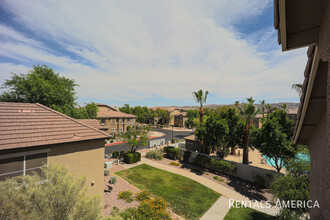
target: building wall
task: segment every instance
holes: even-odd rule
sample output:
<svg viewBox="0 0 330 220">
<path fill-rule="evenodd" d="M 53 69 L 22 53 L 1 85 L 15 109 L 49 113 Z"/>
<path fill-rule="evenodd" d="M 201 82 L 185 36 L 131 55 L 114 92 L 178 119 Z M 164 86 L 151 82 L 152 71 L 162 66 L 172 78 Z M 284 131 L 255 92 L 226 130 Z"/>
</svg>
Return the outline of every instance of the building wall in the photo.
<svg viewBox="0 0 330 220">
<path fill-rule="evenodd" d="M 120 118 L 103 118 L 105 123 L 104 124 L 103 126 L 101 123 L 101 119 L 102 118 L 98 119 L 101 126 L 102 127 L 106 127 L 109 129 L 104 131 L 107 133 L 112 134 L 116 134 L 127 131 L 127 128 L 128 126 L 133 127 L 135 124 L 135 119 L 129 118 L 122 118 L 123 120 L 121 123 Z"/>
<path fill-rule="evenodd" d="M 103 183 L 104 175 L 104 139 L 94 140 L 71 143 L 61 144 L 51 146 L 51 150 L 49 153 L 49 160 L 48 158 L 50 164 L 54 163 L 62 165 L 66 167 L 70 173 L 77 177 L 84 176 L 86 177 L 86 185 L 88 194 L 92 195 L 96 195 L 102 197 L 104 189 L 104 181 Z M 92 186 L 92 181 L 94 181 L 94 185 Z"/>
<path fill-rule="evenodd" d="M 5 156 L 11 154 L 24 154 L 30 152 L 42 151 L 47 150 L 48 152 L 48 164 L 59 164 L 67 168 L 70 173 L 77 177 L 86 176 L 86 181 L 87 193 L 91 195 L 103 196 L 104 184 L 103 180 L 104 178 L 104 149 L 105 139 L 99 139 L 97 140 L 89 140 L 85 141 L 43 146 L 23 148 L 19 148 L 0 151 L 0 156 Z M 94 181 L 94 185 L 92 187 L 91 182 Z"/>
<path fill-rule="evenodd" d="M 188 150 L 196 152 L 194 151 L 196 151 L 200 152 L 201 148 L 200 150 L 201 146 L 199 141 L 188 140 L 187 138 L 185 148 Z"/>
<path fill-rule="evenodd" d="M 180 113 L 180 111 L 176 109 L 171 112 L 170 113 L 170 118 L 171 116 L 169 125 L 175 125 L 175 115 L 179 115 Z"/>
<path fill-rule="evenodd" d="M 325 8 L 325 15 L 322 22 L 317 46 L 318 46 L 320 53 L 320 57 L 323 62 L 327 62 L 327 84 L 326 105 L 325 110 L 316 128 L 308 142 L 311 159 L 311 176 L 310 197 L 313 201 L 318 200 L 321 208 L 311 209 L 310 211 L 311 219 L 328 219 L 330 215 L 330 170 L 329 172 L 330 164 L 330 21 L 330 2 L 327 2 L 327 6 Z"/>
<path fill-rule="evenodd" d="M 328 198 L 324 197 L 324 193 L 328 190 L 326 184 L 330 182 L 330 177 L 326 175 L 328 167 L 327 166 L 327 154 L 326 152 L 327 144 L 326 113 L 324 112 L 319 123 L 316 128 L 308 142 L 309 149 L 310 153 L 311 163 L 310 186 L 310 199 L 313 201 L 317 200 L 319 203 L 321 208 L 311 209 L 310 212 L 312 219 L 321 219 L 320 216 L 322 216 L 326 210 L 326 205 L 325 203 Z"/>
</svg>

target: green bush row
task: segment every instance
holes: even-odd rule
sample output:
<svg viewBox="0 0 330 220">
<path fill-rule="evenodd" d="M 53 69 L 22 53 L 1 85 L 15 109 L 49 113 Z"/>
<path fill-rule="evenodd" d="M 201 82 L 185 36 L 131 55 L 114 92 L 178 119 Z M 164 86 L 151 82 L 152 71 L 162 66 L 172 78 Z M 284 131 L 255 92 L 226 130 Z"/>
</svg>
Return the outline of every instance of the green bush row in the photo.
<svg viewBox="0 0 330 220">
<path fill-rule="evenodd" d="M 198 165 L 209 169 L 212 170 L 228 174 L 233 174 L 236 170 L 236 165 L 230 162 L 222 160 L 218 160 L 214 158 L 209 157 L 202 155 L 198 155 L 195 159 L 194 163 Z"/>
<path fill-rule="evenodd" d="M 180 150 L 179 148 L 169 147 L 164 147 L 163 150 L 168 158 L 175 159 L 179 158 L 180 154 Z"/>
<path fill-rule="evenodd" d="M 185 151 L 183 157 L 183 161 L 185 162 L 189 162 L 189 160 L 191 153 L 190 151 Z"/>
<path fill-rule="evenodd" d="M 141 154 L 138 152 L 126 152 L 124 155 L 124 162 L 128 164 L 137 163 L 135 162 L 141 161 Z"/>
</svg>

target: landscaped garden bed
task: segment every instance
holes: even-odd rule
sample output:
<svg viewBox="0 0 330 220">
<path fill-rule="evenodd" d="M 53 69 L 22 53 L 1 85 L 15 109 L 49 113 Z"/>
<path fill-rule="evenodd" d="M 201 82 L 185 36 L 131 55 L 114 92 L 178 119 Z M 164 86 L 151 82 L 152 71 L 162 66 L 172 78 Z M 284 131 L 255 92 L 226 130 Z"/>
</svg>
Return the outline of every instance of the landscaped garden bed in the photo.
<svg viewBox="0 0 330 220">
<path fill-rule="evenodd" d="M 168 203 L 171 210 L 177 214 L 182 216 L 187 219 L 199 219 L 217 200 L 220 196 L 220 194 L 197 182 L 188 178 L 143 164 L 129 169 L 116 172 L 116 174 L 120 176 L 137 187 L 142 190 L 147 190 L 153 194 L 162 198 Z"/>
</svg>

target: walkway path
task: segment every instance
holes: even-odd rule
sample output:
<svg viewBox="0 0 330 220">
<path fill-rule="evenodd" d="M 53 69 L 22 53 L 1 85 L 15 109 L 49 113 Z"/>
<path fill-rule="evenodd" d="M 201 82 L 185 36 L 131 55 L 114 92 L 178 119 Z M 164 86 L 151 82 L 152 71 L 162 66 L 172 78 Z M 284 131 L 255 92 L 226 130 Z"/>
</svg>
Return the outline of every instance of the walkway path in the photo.
<svg viewBox="0 0 330 220">
<path fill-rule="evenodd" d="M 129 165 L 125 164 L 124 167 L 126 168 L 130 168 L 144 163 L 154 167 L 174 173 L 187 177 L 196 181 L 206 186 L 222 195 L 218 201 L 206 212 L 202 219 L 214 219 L 210 216 L 218 215 L 220 209 L 223 217 L 224 217 L 229 210 L 229 199 L 231 199 L 239 202 L 244 201 L 248 202 L 251 201 L 248 197 L 244 196 L 237 192 L 206 178 L 199 176 L 194 173 L 165 165 L 155 162 L 146 158 L 142 157 L 140 162 L 134 165 Z M 275 207 L 269 208 L 265 207 L 265 205 L 263 202 L 263 207 L 259 207 L 259 203 L 255 204 L 252 202 L 251 208 L 264 213 L 274 216 L 279 212 L 279 209 Z M 215 219 L 221 219 L 220 216 Z M 209 216 L 210 218 L 205 218 Z"/>
</svg>

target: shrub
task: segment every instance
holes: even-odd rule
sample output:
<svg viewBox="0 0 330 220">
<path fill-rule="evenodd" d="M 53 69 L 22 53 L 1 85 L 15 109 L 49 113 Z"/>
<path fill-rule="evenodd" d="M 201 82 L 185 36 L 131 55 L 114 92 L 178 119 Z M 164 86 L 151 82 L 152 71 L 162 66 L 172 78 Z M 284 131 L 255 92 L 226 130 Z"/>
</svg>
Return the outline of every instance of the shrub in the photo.
<svg viewBox="0 0 330 220">
<path fill-rule="evenodd" d="M 158 149 L 154 149 L 156 150 L 152 150 L 146 153 L 146 158 L 158 160 L 162 160 L 163 158 L 163 154 L 162 150 Z"/>
<path fill-rule="evenodd" d="M 196 164 L 203 167 L 209 168 L 209 164 L 210 158 L 206 156 L 201 155 L 197 155 L 197 158 L 196 156 L 194 163 L 195 161 L 195 165 Z"/>
<path fill-rule="evenodd" d="M 133 201 L 133 198 L 131 197 L 133 193 L 130 191 L 124 190 L 126 191 L 121 191 L 118 195 L 118 199 L 123 199 L 125 202 L 130 203 Z"/>
<path fill-rule="evenodd" d="M 136 163 L 137 162 L 141 160 L 141 154 L 138 152 L 126 152 L 124 155 L 124 162 L 128 164 Z"/>
<path fill-rule="evenodd" d="M 175 159 L 179 158 L 180 154 L 180 150 L 179 148 L 169 147 L 164 147 L 163 149 L 165 153 L 168 158 Z"/>
<path fill-rule="evenodd" d="M 262 189 L 265 188 L 269 188 L 271 185 L 274 179 L 274 176 L 271 174 L 266 174 L 265 176 L 257 174 L 254 174 L 253 176 L 254 182 L 256 186 Z"/>
<path fill-rule="evenodd" d="M 120 157 L 123 157 L 125 153 L 125 151 L 120 151 Z"/>
<path fill-rule="evenodd" d="M 113 159 L 114 158 L 118 158 L 119 156 L 119 151 L 114 151 L 112 154 Z"/>
<path fill-rule="evenodd" d="M 185 151 L 183 157 L 183 161 L 185 162 L 189 162 L 189 160 L 191 153 L 190 151 Z"/>
<path fill-rule="evenodd" d="M 148 200 L 142 201 L 137 208 L 133 219 L 157 219 L 168 220 L 172 219 L 170 215 L 169 211 L 167 211 L 167 206 L 166 202 L 162 199 L 158 197 L 154 198 L 152 198 Z"/>
<path fill-rule="evenodd" d="M 217 176 L 213 176 L 213 180 L 214 179 L 220 182 L 224 182 L 225 181 L 221 178 Z"/>
<path fill-rule="evenodd" d="M 111 184 L 115 184 L 117 180 L 117 177 L 115 176 L 111 176 L 109 182 Z"/>
<path fill-rule="evenodd" d="M 176 143 L 177 141 L 174 137 L 172 140 L 172 143 Z"/>
<path fill-rule="evenodd" d="M 180 164 L 176 162 L 170 162 L 169 165 L 180 166 Z"/>
<path fill-rule="evenodd" d="M 110 171 L 107 169 L 105 169 L 104 172 L 104 176 L 109 176 L 110 175 Z"/>
<path fill-rule="evenodd" d="M 143 201 L 148 200 L 152 197 L 151 196 L 150 192 L 143 190 L 145 191 L 142 191 L 136 194 L 135 199 L 135 200 L 139 201 Z"/>
<path fill-rule="evenodd" d="M 198 155 L 195 159 L 195 164 L 209 169 L 212 170 L 228 174 L 233 174 L 236 170 L 236 165 L 230 162 L 222 160 L 218 160 L 214 158 L 212 158 L 202 155 Z"/>
</svg>

